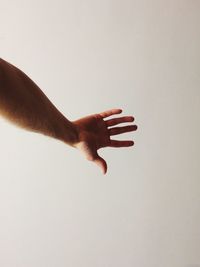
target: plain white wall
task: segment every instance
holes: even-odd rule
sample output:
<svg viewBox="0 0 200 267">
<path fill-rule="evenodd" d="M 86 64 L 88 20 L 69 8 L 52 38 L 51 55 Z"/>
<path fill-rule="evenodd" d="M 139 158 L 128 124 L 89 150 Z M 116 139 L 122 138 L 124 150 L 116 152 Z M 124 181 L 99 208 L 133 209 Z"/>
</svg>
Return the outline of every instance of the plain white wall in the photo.
<svg viewBox="0 0 200 267">
<path fill-rule="evenodd" d="M 196 0 L 145 0 L 88 0 L 84 1 L 78 0 L 37 1 L 33 0 L 0 0 L 0 45 L 1 57 L 17 66 L 27 73 L 42 89 L 61 111 L 70 119 L 76 119 L 82 116 L 115 107 L 123 107 L 125 114 L 135 115 L 139 130 L 134 134 L 126 134 L 123 138 L 134 138 L 136 144 L 134 148 L 117 150 L 113 149 L 102 150 L 101 154 L 107 159 L 109 165 L 108 174 L 103 176 L 98 168 L 85 160 L 77 151 L 49 138 L 20 130 L 1 119 L 0 124 L 0 157 L 1 161 L 0 182 L 0 266 L 5 267 L 133 267 L 200 267 L 200 174 L 199 159 L 200 153 L 199 128 L 200 96 L 199 88 L 200 82 L 200 1 Z"/>
</svg>

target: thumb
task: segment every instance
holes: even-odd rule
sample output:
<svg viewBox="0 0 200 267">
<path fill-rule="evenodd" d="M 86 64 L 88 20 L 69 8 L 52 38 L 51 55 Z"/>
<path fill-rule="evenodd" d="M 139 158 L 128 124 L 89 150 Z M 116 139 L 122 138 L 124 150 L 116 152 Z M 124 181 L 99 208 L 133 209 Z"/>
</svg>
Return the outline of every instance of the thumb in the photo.
<svg viewBox="0 0 200 267">
<path fill-rule="evenodd" d="M 107 164 L 105 160 L 97 154 L 94 160 L 94 163 L 98 165 L 102 170 L 104 175 L 106 174 L 107 170 Z"/>
</svg>

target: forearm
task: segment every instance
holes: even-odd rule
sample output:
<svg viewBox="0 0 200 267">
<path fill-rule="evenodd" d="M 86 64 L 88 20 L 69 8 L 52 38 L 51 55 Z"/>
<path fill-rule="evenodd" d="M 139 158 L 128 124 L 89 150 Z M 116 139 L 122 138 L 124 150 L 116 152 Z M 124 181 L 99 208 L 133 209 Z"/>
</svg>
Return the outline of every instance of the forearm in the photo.
<svg viewBox="0 0 200 267">
<path fill-rule="evenodd" d="M 0 59 L 0 114 L 15 124 L 28 130 L 36 132 L 61 140 L 70 145 L 74 145 L 77 141 L 78 135 L 75 125 L 62 115 L 58 110 L 45 95 L 41 90 L 27 75 L 17 68 L 4 60 Z"/>
</svg>

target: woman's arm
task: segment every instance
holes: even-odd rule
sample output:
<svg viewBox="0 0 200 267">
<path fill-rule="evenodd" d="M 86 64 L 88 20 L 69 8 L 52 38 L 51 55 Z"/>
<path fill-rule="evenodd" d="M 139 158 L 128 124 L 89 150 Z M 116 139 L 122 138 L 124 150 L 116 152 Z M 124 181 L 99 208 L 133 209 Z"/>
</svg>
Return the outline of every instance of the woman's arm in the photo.
<svg viewBox="0 0 200 267">
<path fill-rule="evenodd" d="M 0 58 L 0 114 L 10 121 L 19 126 L 28 130 L 40 133 L 57 139 L 80 150 L 87 159 L 95 163 L 106 173 L 107 169 L 107 165 L 104 159 L 100 157 L 97 152 L 100 148 L 107 147 L 128 147 L 134 144 L 133 140 L 127 140 L 123 141 L 119 140 L 112 140 L 111 136 L 133 131 L 137 129 L 137 125 L 131 125 L 119 127 L 112 127 L 125 122 L 133 122 L 134 118 L 131 116 L 126 116 L 109 119 L 105 119 L 112 115 L 120 114 L 123 110 L 119 109 L 113 109 L 98 114 L 94 114 L 74 121 L 69 121 L 52 103 L 35 83 L 24 73 L 16 67 L 4 60 Z"/>
<path fill-rule="evenodd" d="M 36 84 L 24 73 L 16 67 L 2 59 L 0 59 L 0 114 L 12 122 L 25 129 L 36 132 L 61 140 L 70 145 L 74 145 L 78 140 L 78 135 L 77 130 L 74 124 L 65 118 L 46 96 Z"/>
</svg>

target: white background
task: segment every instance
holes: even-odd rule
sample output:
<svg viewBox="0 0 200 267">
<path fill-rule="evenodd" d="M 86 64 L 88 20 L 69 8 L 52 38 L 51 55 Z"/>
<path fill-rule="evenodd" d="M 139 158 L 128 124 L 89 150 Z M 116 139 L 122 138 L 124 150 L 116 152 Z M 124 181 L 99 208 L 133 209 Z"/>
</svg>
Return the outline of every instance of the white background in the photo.
<svg viewBox="0 0 200 267">
<path fill-rule="evenodd" d="M 26 72 L 41 88 L 54 103 L 70 120 L 115 107 L 123 108 L 125 115 L 134 115 L 139 128 L 136 134 L 125 134 L 123 138 L 134 138 L 136 147 L 125 149 L 106 149 L 99 152 L 108 162 L 109 167 L 107 176 L 103 176 L 98 168 L 85 160 L 77 151 L 55 140 L 19 129 L 0 119 L 0 266 L 5 267 L 141 267 L 200 267 L 200 169 L 199 165 L 200 149 L 200 115 L 200 1 L 196 0 L 122 0 L 59 0 L 55 1 L 23 0 L 0 0 L 0 56 Z"/>
</svg>

